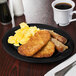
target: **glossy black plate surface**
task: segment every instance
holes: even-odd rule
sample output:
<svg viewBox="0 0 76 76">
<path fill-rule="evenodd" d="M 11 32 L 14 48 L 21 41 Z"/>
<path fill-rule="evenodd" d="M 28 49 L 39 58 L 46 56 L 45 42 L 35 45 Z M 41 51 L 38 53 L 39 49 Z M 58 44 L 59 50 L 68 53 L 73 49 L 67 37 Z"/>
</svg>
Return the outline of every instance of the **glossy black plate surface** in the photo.
<svg viewBox="0 0 76 76">
<path fill-rule="evenodd" d="M 47 25 L 43 24 L 27 24 L 30 26 L 36 26 L 41 29 L 46 29 L 53 30 L 63 36 L 67 38 L 68 42 L 65 44 L 70 48 L 68 49 L 62 53 L 57 52 L 57 49 L 56 51 L 52 57 L 46 58 L 36 58 L 28 57 L 20 55 L 17 51 L 17 48 L 7 42 L 9 36 L 14 35 L 14 31 L 20 28 L 21 27 L 17 26 L 8 31 L 4 36 L 2 42 L 4 48 L 6 52 L 13 56 L 14 57 L 20 60 L 28 62 L 37 63 L 47 63 L 59 61 L 66 58 L 70 56 L 74 50 L 74 44 L 70 36 L 65 32 L 58 28 Z"/>
</svg>

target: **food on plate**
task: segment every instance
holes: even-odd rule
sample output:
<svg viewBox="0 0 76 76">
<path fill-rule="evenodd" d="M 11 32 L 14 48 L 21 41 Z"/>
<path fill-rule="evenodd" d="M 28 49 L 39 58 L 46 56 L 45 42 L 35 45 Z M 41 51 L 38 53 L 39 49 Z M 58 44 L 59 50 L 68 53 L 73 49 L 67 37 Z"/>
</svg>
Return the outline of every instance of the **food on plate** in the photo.
<svg viewBox="0 0 76 76">
<path fill-rule="evenodd" d="M 33 57 L 40 58 L 44 57 L 48 57 L 52 56 L 55 51 L 55 46 L 53 42 L 49 41 L 43 48 L 34 55 L 33 56 Z"/>
<path fill-rule="evenodd" d="M 18 53 L 25 56 L 32 56 L 36 53 L 44 46 L 45 46 L 50 39 L 50 37 L 51 37 L 49 32 L 45 30 L 41 30 L 37 32 L 34 34 L 35 35 L 31 37 L 28 41 L 28 42 L 18 47 Z"/>
<path fill-rule="evenodd" d="M 50 35 L 64 44 L 67 42 L 67 39 L 64 37 L 60 35 L 52 30 L 48 31 L 52 34 Z"/>
<path fill-rule="evenodd" d="M 13 44 L 13 45 L 18 47 L 18 53 L 21 55 L 25 56 L 29 56 L 37 58 L 50 57 L 54 54 L 55 50 L 56 48 L 58 52 L 62 52 L 66 50 L 67 48 L 68 50 L 68 46 L 65 45 L 65 44 L 67 41 L 68 40 L 64 37 L 60 35 L 52 30 L 48 30 L 44 29 L 43 30 L 38 28 L 35 26 L 30 26 L 30 27 L 25 23 L 23 22 L 19 24 L 20 26 L 21 27 L 17 30 L 16 30 L 14 35 L 13 36 L 9 36 L 8 41 L 8 43 Z"/>
<path fill-rule="evenodd" d="M 68 46 L 65 45 L 56 39 L 55 38 L 51 38 L 51 41 L 55 44 L 57 51 L 62 52 L 66 50 L 67 48 L 68 50 Z"/>
<path fill-rule="evenodd" d="M 14 36 L 10 36 L 8 39 L 8 43 L 13 44 L 16 46 L 21 46 L 18 44 L 23 44 L 27 43 L 27 42 L 31 37 L 32 35 L 33 37 L 35 33 L 40 30 L 40 29 L 35 26 L 33 26 L 29 27 L 26 23 L 22 22 L 20 25 L 20 29 L 16 30 Z"/>
</svg>

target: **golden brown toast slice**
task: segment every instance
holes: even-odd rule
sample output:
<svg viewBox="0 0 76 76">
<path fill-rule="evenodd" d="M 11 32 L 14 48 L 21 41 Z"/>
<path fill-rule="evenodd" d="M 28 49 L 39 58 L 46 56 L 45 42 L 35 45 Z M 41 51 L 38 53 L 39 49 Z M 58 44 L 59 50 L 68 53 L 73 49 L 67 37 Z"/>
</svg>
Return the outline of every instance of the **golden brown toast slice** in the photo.
<svg viewBox="0 0 76 76">
<path fill-rule="evenodd" d="M 22 45 L 19 47 L 18 48 L 18 53 L 25 56 L 31 56 L 38 52 L 43 46 L 47 44 L 47 43 L 50 39 L 50 33 L 48 31 L 44 30 L 41 30 L 37 32 L 37 34 L 36 32 L 34 36 L 30 38 L 30 39 L 27 43 Z"/>
</svg>

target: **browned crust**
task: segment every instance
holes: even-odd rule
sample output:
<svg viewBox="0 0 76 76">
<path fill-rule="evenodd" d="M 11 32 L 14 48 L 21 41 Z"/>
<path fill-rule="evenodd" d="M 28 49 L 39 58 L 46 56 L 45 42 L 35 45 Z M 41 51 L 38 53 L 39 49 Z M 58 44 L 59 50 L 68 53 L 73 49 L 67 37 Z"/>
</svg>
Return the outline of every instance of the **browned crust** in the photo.
<svg viewBox="0 0 76 76">
<path fill-rule="evenodd" d="M 40 58 L 44 57 L 48 57 L 52 56 L 55 51 L 55 46 L 53 42 L 49 41 L 40 51 L 33 56 L 33 57 Z"/>
<path fill-rule="evenodd" d="M 67 42 L 67 39 L 64 37 L 60 35 L 59 34 L 54 32 L 55 31 L 50 30 L 51 36 L 53 37 L 64 44 Z"/>
<path fill-rule="evenodd" d="M 43 46 L 47 44 L 47 43 L 50 39 L 50 33 L 48 31 L 42 30 L 40 31 L 39 31 L 32 37 L 30 39 L 27 43 L 22 45 L 19 47 L 18 48 L 18 53 L 25 56 L 32 56 L 33 55 L 40 50 Z"/>
<path fill-rule="evenodd" d="M 65 45 L 56 39 L 55 38 L 51 38 L 51 40 L 55 45 L 58 52 L 62 52 L 66 50 L 67 48 L 68 50 L 68 46 Z"/>
</svg>

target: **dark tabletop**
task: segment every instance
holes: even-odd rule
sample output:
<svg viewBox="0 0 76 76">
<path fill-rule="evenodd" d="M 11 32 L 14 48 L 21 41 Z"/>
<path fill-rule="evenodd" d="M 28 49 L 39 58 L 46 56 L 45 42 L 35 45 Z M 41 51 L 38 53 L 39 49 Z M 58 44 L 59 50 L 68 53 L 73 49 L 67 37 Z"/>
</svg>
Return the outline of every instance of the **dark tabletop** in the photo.
<svg viewBox="0 0 76 76">
<path fill-rule="evenodd" d="M 65 60 L 61 61 L 60 61 L 53 63 L 42 64 L 30 63 L 18 60 L 7 53 L 5 51 L 3 47 L 2 46 L 2 39 L 4 35 L 8 30 L 12 28 L 12 24 L 7 25 L 5 26 L 1 24 L 0 25 L 0 76 L 42 76 L 47 72 L 53 68 L 60 63 L 64 61 Z M 39 1 L 41 3 L 41 7 L 39 6 L 38 8 L 40 9 L 35 8 L 35 7 L 35 5 L 33 5 L 34 8 L 31 8 L 30 9 L 30 18 L 26 18 L 28 17 L 26 13 L 24 18 L 24 15 L 19 17 L 16 17 L 15 15 L 15 24 L 16 26 L 19 25 L 20 22 L 26 21 L 26 23 L 37 23 L 46 24 L 59 28 L 63 29 L 63 30 L 69 34 L 72 38 L 74 42 L 75 48 L 73 54 L 72 52 L 72 56 L 75 52 L 76 54 L 76 22 L 73 22 L 69 24 L 69 25 L 65 27 L 61 27 L 55 24 L 54 20 L 53 19 L 53 13 L 52 9 L 51 4 L 53 0 L 36 0 L 34 1 Z M 73 15 L 73 19 L 74 17 L 75 19 L 76 15 Z M 35 12 L 33 13 L 32 11 L 31 13 L 32 10 L 33 9 L 33 12 L 35 9 Z M 74 0 L 75 4 L 76 2 L 75 0 Z M 37 13 L 37 14 L 33 14 L 35 13 Z M 35 0 L 31 0 L 33 1 Z M 39 11 L 37 11 L 38 9 Z M 38 12 L 40 11 L 40 13 Z M 43 8 L 44 7 L 46 8 Z"/>
</svg>

